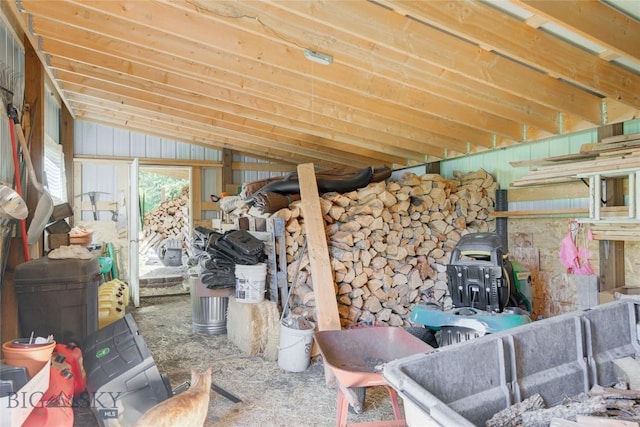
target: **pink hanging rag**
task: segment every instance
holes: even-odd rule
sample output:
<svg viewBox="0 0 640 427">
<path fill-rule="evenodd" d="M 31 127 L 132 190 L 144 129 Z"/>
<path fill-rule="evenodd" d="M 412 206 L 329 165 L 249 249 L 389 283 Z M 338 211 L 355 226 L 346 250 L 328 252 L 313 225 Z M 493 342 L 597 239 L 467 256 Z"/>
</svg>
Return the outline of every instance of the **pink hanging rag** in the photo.
<svg viewBox="0 0 640 427">
<path fill-rule="evenodd" d="M 594 274 L 593 270 L 590 264 L 589 257 L 590 259 L 591 254 L 586 247 L 579 247 L 578 250 L 577 266 L 573 268 L 573 273 L 579 275 L 590 275 Z"/>
<path fill-rule="evenodd" d="M 572 232 L 568 230 L 568 232 L 561 242 L 559 256 L 560 261 L 567 269 L 567 273 L 581 275 L 589 275 L 594 274 L 589 259 L 591 255 L 586 246 L 586 239 L 584 239 L 584 246 L 578 248 L 575 243 Z M 577 235 L 581 230 L 579 228 Z"/>
<path fill-rule="evenodd" d="M 572 273 L 573 268 L 577 265 L 578 254 L 578 250 L 574 242 L 571 231 L 570 230 L 561 242 L 560 247 L 559 257 L 560 261 L 567 269 L 567 273 Z"/>
</svg>

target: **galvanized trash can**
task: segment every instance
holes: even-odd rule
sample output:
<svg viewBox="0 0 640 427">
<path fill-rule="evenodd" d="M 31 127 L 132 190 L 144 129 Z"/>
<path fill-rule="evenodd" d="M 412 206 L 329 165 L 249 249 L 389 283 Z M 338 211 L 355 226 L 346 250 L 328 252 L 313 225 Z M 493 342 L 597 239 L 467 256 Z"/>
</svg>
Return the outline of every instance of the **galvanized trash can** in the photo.
<svg viewBox="0 0 640 427">
<path fill-rule="evenodd" d="M 212 290 L 203 285 L 196 275 L 190 275 L 189 280 L 192 310 L 192 316 L 193 332 L 206 335 L 218 335 L 227 333 L 227 313 L 229 298 L 234 292 L 234 288 Z"/>
</svg>

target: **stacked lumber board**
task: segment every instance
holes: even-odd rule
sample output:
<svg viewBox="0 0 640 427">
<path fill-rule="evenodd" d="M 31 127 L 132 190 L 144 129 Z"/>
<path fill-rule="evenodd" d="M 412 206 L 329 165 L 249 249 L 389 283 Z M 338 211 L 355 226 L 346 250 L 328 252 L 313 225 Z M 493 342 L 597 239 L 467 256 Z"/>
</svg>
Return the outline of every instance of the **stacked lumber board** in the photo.
<svg viewBox="0 0 640 427">
<path fill-rule="evenodd" d="M 439 303 L 446 307 L 452 303 L 447 295 L 446 268 L 452 251 L 462 235 L 471 232 L 494 231 L 495 223 L 490 214 L 494 211 L 495 193 L 498 186 L 493 177 L 483 170 L 466 174 L 456 173 L 453 179 L 446 179 L 436 174 L 417 175 L 407 172 L 400 179 L 378 182 L 348 193 L 326 193 L 321 195 L 320 202 L 326 233 L 341 326 L 348 327 L 357 323 L 380 324 L 395 326 L 408 325 L 408 317 L 414 303 L 429 301 Z M 298 201 L 273 214 L 285 220 L 285 236 L 289 279 L 297 278 L 296 283 L 291 283 L 293 312 L 314 315 L 315 299 L 308 254 L 302 255 L 306 231 L 304 217 Z"/>
<path fill-rule="evenodd" d="M 589 227 L 593 236 L 594 240 L 607 240 L 630 241 L 640 241 L 640 222 L 617 223 L 617 222 L 608 221 L 606 222 L 590 222 Z"/>
<path fill-rule="evenodd" d="M 581 148 L 580 153 L 534 160 L 509 162 L 513 167 L 531 166 L 530 173 L 512 182 L 511 186 L 518 187 L 550 184 L 580 179 L 580 175 L 597 173 L 610 174 L 622 174 L 626 171 L 640 170 L 640 134 L 632 134 L 605 138 L 601 142 L 590 144 L 584 144 Z"/>
</svg>

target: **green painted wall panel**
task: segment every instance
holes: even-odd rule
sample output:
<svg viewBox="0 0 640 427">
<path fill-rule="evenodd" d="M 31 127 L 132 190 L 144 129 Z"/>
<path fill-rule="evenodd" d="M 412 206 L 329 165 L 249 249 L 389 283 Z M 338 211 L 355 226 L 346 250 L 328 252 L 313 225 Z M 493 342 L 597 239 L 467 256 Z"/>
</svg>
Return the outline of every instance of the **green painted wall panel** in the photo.
<svg viewBox="0 0 640 427">
<path fill-rule="evenodd" d="M 475 154 L 460 158 L 441 161 L 441 174 L 445 177 L 452 177 L 454 171 L 470 172 L 482 168 L 486 170 L 494 176 L 502 188 L 509 188 L 510 182 L 525 175 L 529 171 L 528 167 L 514 168 L 508 163 L 512 161 L 538 159 L 569 154 L 578 153 L 583 144 L 597 142 L 597 129 L 592 129 L 530 143 L 524 143 L 483 153 Z M 624 122 L 624 134 L 640 133 L 640 119 Z"/>
<path fill-rule="evenodd" d="M 441 162 L 441 175 L 445 177 L 452 177 L 454 171 L 471 172 L 482 168 L 493 175 L 501 188 L 506 189 L 510 188 L 510 183 L 528 173 L 530 167 L 514 167 L 509 164 L 511 161 L 539 159 L 556 156 L 578 153 L 583 144 L 597 142 L 597 130 L 594 129 L 546 139 L 538 142 L 518 144 L 510 147 L 472 155 L 457 159 L 446 160 Z M 588 198 L 575 199 L 509 203 L 509 210 L 534 210 L 588 207 Z M 624 123 L 624 134 L 640 133 L 640 118 Z"/>
</svg>

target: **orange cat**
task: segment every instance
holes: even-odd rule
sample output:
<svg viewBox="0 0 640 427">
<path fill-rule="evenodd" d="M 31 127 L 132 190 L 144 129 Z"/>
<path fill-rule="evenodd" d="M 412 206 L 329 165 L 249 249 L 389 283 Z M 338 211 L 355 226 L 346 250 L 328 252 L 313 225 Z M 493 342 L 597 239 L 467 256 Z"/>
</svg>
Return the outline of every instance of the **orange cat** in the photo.
<svg viewBox="0 0 640 427">
<path fill-rule="evenodd" d="M 191 384 L 189 389 L 159 403 L 147 411 L 137 422 L 133 427 L 202 427 L 206 419 L 210 399 L 211 379 L 212 371 L 209 367 L 204 373 L 198 373 L 192 369 L 191 374 Z"/>
</svg>

